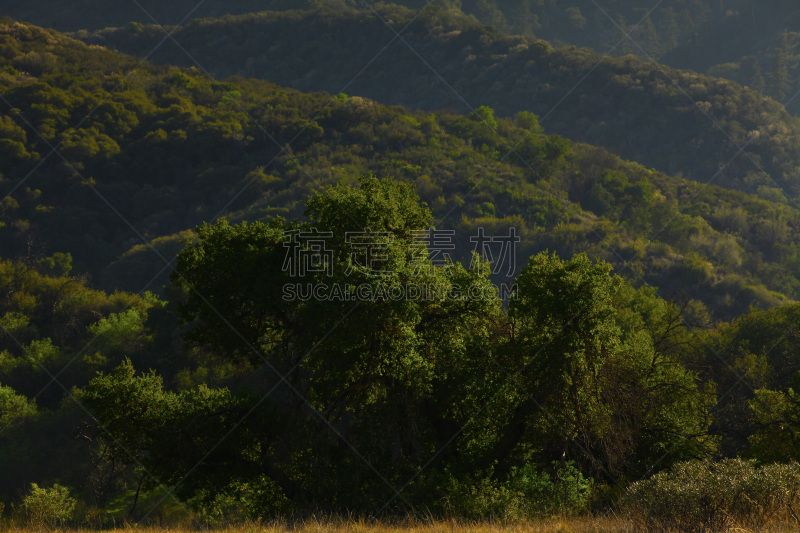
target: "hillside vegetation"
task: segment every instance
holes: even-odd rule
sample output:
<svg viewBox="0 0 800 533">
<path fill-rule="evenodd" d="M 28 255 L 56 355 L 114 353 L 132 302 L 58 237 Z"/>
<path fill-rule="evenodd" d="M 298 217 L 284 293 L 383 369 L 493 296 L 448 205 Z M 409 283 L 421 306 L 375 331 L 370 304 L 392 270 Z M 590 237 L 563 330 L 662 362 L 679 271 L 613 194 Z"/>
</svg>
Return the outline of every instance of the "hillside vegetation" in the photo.
<svg viewBox="0 0 800 533">
<path fill-rule="evenodd" d="M 748 313 L 731 323 L 697 329 L 698 309 L 659 298 L 651 287 L 636 288 L 612 272 L 611 266 L 579 254 L 567 261 L 545 251 L 530 258 L 515 280 L 514 298 L 505 305 L 491 288 L 488 265 L 433 264 L 433 255 L 416 253 L 410 242 L 434 220 L 410 183 L 363 176 L 355 186 L 341 183 L 314 194 L 306 201 L 308 220 L 232 225 L 224 221 L 197 227 L 197 240 L 179 253 L 167 302 L 151 294 L 101 293 L 78 279 L 41 273 L 22 262 L 0 261 L 0 309 L 3 332 L 0 365 L 0 499 L 10 503 L 15 524 L 109 526 L 125 519 L 148 523 L 186 520 L 204 526 L 255 518 L 307 517 L 320 512 L 404 518 L 525 521 L 614 509 L 642 524 L 677 525 L 688 532 L 700 522 L 719 532 L 734 524 L 756 526 L 789 519 L 800 484 L 800 466 L 790 462 L 800 456 L 793 434 L 799 426 L 795 388 L 798 371 L 797 303 Z M 342 286 L 345 295 L 367 288 L 377 294 L 417 283 L 438 289 L 432 298 L 280 298 L 297 275 L 285 269 L 285 231 L 309 231 L 331 232 L 330 249 L 336 270 L 308 272 L 302 282 Z M 346 233 L 365 226 L 386 245 L 373 274 L 350 249 Z M 745 455 L 770 464 L 734 459 L 715 464 L 707 459 Z M 697 487 L 686 478 L 705 480 Z"/>
<path fill-rule="evenodd" d="M 122 26 L 131 22 L 144 23 L 152 23 L 153 19 L 162 24 L 177 24 L 186 19 L 190 20 L 201 17 L 211 17 L 229 14 L 242 14 L 267 10 L 281 10 L 313 8 L 323 4 L 333 7 L 354 7 L 354 0 L 208 0 L 199 4 L 191 0 L 177 0 L 173 2 L 163 2 L 156 0 L 141 0 L 136 3 L 122 0 L 81 0 L 77 2 L 69 2 L 62 0 L 35 0 L 28 2 L 9 3 L 0 7 L 0 14 L 22 21 L 61 31 L 73 31 L 83 29 L 99 29 L 116 26 Z"/>
<path fill-rule="evenodd" d="M 482 105 L 493 107 L 499 116 L 509 117 L 522 110 L 537 113 L 548 132 L 602 147 L 644 165 L 704 183 L 709 182 L 761 195 L 765 198 L 795 197 L 800 190 L 800 122 L 778 103 L 727 80 L 672 69 L 631 57 L 611 58 L 578 48 L 553 48 L 544 41 L 501 33 L 454 12 L 431 6 L 419 13 L 398 7 L 384 7 L 376 11 L 324 10 L 263 13 L 199 21 L 171 30 L 178 45 L 167 39 L 162 28 L 133 26 L 78 35 L 86 41 L 149 57 L 155 62 L 194 66 L 220 76 L 240 75 L 260 78 L 306 91 L 323 90 L 336 94 L 342 91 L 388 103 L 430 110 L 449 108 L 465 114 Z"/>
<path fill-rule="evenodd" d="M 306 93 L 265 80 L 235 76 L 220 80 L 193 66 L 159 65 L 8 18 L 0 26 L 0 526 L 53 530 L 70 527 L 109 528 L 130 522 L 203 528 L 273 523 L 297 528 L 311 516 L 334 516 L 319 528 L 343 528 L 337 518 L 369 516 L 400 524 L 510 523 L 546 528 L 718 531 L 789 524 L 800 501 L 800 334 L 800 210 L 764 175 L 733 165 L 726 187 L 667 174 L 550 131 L 548 117 L 497 99 L 459 112 L 384 104 L 349 89 Z M 564 108 L 616 141 L 649 131 L 616 131 L 602 113 L 622 113 L 625 128 L 664 116 L 665 132 L 697 145 L 695 165 L 710 165 L 726 146 L 706 128 L 686 123 L 694 109 L 722 113 L 734 131 L 751 112 L 762 129 L 746 134 L 752 148 L 791 187 L 795 121 L 776 103 L 730 83 L 675 71 L 708 105 L 684 104 L 646 65 L 628 56 L 596 67 L 621 90 L 589 85 L 575 90 L 585 103 Z M 230 57 L 238 44 L 228 32 L 240 30 L 249 51 L 266 45 L 264 29 L 298 45 L 292 29 L 316 36 L 293 60 L 328 60 L 318 75 L 337 80 L 376 38 L 385 15 L 401 28 L 412 14 L 404 8 L 383 7 L 376 13 L 326 10 L 268 13 L 192 23 L 175 34 L 211 40 Z M 409 25 L 409 38 L 442 65 L 476 75 L 485 66 L 502 88 L 504 68 L 541 77 L 541 95 L 550 80 L 568 80 L 576 60 L 587 66 L 594 56 L 575 49 L 554 50 L 540 40 L 506 37 L 457 14 L 431 8 Z M 392 47 L 372 65 L 387 96 L 420 83 L 408 98 L 437 94 L 413 62 Z M 134 26 L 81 37 L 92 40 L 119 38 L 139 46 L 155 36 L 155 27 Z M 486 237 L 520 237 L 515 258 L 485 250 Z M 438 230 L 453 230 L 451 258 L 441 253 Z M 590 512 L 622 518 L 589 520 Z M 677 143 L 657 154 L 678 153 Z"/>
<path fill-rule="evenodd" d="M 761 9 L 761 3 L 751 2 L 743 8 L 729 12 L 726 16 L 709 22 L 705 28 L 663 58 L 666 63 L 734 80 L 759 92 L 766 94 L 787 105 L 787 109 L 796 114 L 800 113 L 800 102 L 797 95 L 800 90 L 800 52 L 798 48 L 800 33 L 800 5 L 788 0 L 772 0 L 766 9 Z"/>
<path fill-rule="evenodd" d="M 776 20 L 786 16 L 790 2 L 771 0 L 769 10 L 755 9 L 757 5 L 753 0 L 669 0 L 656 4 L 643 0 L 613 0 L 599 4 L 586 0 L 562 0 L 555 2 L 540 0 L 435 0 L 430 3 L 452 9 L 459 9 L 482 23 L 506 32 L 545 39 L 559 45 L 572 45 L 591 48 L 601 53 L 647 55 L 658 58 L 698 38 L 712 33 L 716 27 L 730 25 L 732 19 L 749 17 Z M 187 17 L 191 19 L 272 10 L 304 9 L 322 6 L 333 8 L 362 8 L 379 2 L 362 3 L 356 0 L 304 0 L 291 2 L 286 0 L 208 0 L 199 6 L 188 0 L 178 0 L 168 3 L 145 0 L 139 2 L 140 6 L 122 1 L 83 0 L 77 4 L 56 0 L 31 0 L 2 7 L 1 12 L 17 19 L 64 31 L 122 26 L 130 22 L 176 24 Z M 396 0 L 392 3 L 418 10 L 429 2 L 423 0 Z M 620 28 L 629 29 L 639 46 L 629 42 L 619 42 L 623 36 Z M 640 22 L 640 27 L 630 30 L 631 26 Z M 707 56 L 717 51 L 716 46 Z"/>
<path fill-rule="evenodd" d="M 752 305 L 769 306 L 800 293 L 793 271 L 798 249 L 798 212 L 788 205 L 667 176 L 624 161 L 603 150 L 542 134 L 535 115 L 522 112 L 513 120 L 496 120 L 486 106 L 467 116 L 445 113 L 411 112 L 357 97 L 305 94 L 257 80 L 214 81 L 197 71 L 155 66 L 27 25 L 7 21 L 2 28 L 5 71 L 0 79 L 4 107 L 2 153 L 8 197 L 4 201 L 0 234 L 7 257 L 33 260 L 56 253 L 71 254 L 75 272 L 89 272 L 100 287 L 157 290 L 169 269 L 165 264 L 192 234 L 171 236 L 224 213 L 234 219 L 270 219 L 276 215 L 301 216 L 303 199 L 322 185 L 368 173 L 412 182 L 440 220 L 439 227 L 458 229 L 460 257 L 467 256 L 477 226 L 504 233 L 513 225 L 523 238 L 518 261 L 545 247 L 568 256 L 583 250 L 620 266 L 624 275 L 643 278 L 673 295 L 680 291 L 706 302 L 716 316 L 732 316 Z M 49 152 L 59 142 L 64 159 Z M 155 248 L 139 246 L 144 240 L 154 240 Z"/>
<path fill-rule="evenodd" d="M 464 12 L 475 20 L 504 32 L 547 40 L 557 46 L 578 46 L 613 56 L 634 55 L 641 58 L 733 80 L 785 103 L 800 89 L 797 55 L 797 34 L 800 29 L 800 9 L 793 0 L 771 0 L 767 3 L 757 0 L 670 0 L 654 4 L 645 0 L 619 0 L 597 3 L 587 0 L 562 0 L 555 2 L 540 0 L 433 0 L 433 4 Z M 89 30 L 123 26 L 131 22 L 173 24 L 200 18 L 237 15 L 266 10 L 306 9 L 322 6 L 338 9 L 367 8 L 369 4 L 352 0 L 324 0 L 293 2 L 278 0 L 237 0 L 225 2 L 209 0 L 198 6 L 189 1 L 179 0 L 168 4 L 142 1 L 141 8 L 132 3 L 97 0 L 84 0 L 77 5 L 57 0 L 33 0 L 3 7 L 1 12 L 15 18 L 64 31 Z M 392 3 L 415 9 L 423 8 L 428 3 L 421 0 L 396 0 Z M 794 100 L 788 108 L 796 114 L 800 105 Z"/>
</svg>

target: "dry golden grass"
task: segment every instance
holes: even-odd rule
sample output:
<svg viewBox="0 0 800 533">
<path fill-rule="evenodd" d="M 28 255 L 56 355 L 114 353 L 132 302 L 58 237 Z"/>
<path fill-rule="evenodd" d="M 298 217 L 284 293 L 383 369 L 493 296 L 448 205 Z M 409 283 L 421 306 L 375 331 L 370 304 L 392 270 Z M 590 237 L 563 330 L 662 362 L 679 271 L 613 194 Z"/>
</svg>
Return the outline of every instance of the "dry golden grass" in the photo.
<svg viewBox="0 0 800 533">
<path fill-rule="evenodd" d="M 631 522 L 622 518 L 600 517 L 573 518 L 542 520 L 516 524 L 454 522 L 442 521 L 427 523 L 403 523 L 393 524 L 356 520 L 308 520 L 290 523 L 252 523 L 216 528 L 195 528 L 187 526 L 157 527 L 143 527 L 133 526 L 104 530 L 103 533 L 199 533 L 203 532 L 224 533 L 613 533 L 632 533 L 637 530 Z M 762 529 L 728 528 L 727 533 L 786 533 L 799 531 L 797 523 L 792 524 L 775 525 Z M 24 528 L 8 526 L 0 526 L 0 531 L 19 533 L 44 533 L 44 529 Z M 95 533 L 99 530 L 77 529 L 61 530 L 73 533 Z"/>
<path fill-rule="evenodd" d="M 358 520 L 309 520 L 291 523 L 248 523 L 235 526 L 216 528 L 194 528 L 186 526 L 158 527 L 140 527 L 134 526 L 123 528 L 104 530 L 104 533 L 196 533 L 204 531 L 212 531 L 216 533 L 590 533 L 633 532 L 632 526 L 626 519 L 587 517 L 583 518 L 555 519 L 516 524 L 478 523 L 438 521 L 431 523 L 402 523 L 392 524 Z M 42 529 L 22 528 L 11 526 L 0 530 L 18 533 L 42 533 Z M 72 529 L 76 533 L 94 533 L 98 530 Z"/>
</svg>

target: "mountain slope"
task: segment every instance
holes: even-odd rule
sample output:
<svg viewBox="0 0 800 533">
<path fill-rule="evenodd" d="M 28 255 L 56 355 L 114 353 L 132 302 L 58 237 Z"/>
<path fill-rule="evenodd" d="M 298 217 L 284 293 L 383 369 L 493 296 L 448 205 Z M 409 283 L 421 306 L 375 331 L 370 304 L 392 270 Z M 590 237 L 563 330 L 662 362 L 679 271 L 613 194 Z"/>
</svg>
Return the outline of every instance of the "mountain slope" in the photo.
<svg viewBox="0 0 800 533">
<path fill-rule="evenodd" d="M 718 317 L 730 317 L 751 305 L 772 306 L 784 296 L 800 297 L 800 284 L 793 274 L 800 251 L 800 212 L 790 206 L 669 176 L 624 161 L 601 149 L 541 134 L 535 115 L 520 112 L 514 120 L 494 119 L 488 107 L 468 116 L 446 113 L 411 112 L 362 98 L 301 93 L 259 80 L 214 81 L 196 70 L 154 66 L 28 25 L 7 20 L 0 24 L 2 47 L 0 159 L 4 167 L 0 239 L 4 256 L 32 261 L 57 252 L 73 254 L 75 271 L 90 273 L 98 286 L 138 291 L 171 269 L 165 263 L 191 234 L 158 240 L 153 247 L 142 245 L 224 215 L 238 220 L 301 216 L 304 198 L 324 185 L 369 173 L 411 181 L 439 219 L 438 228 L 456 230 L 459 256 L 468 256 L 477 226 L 500 236 L 514 226 L 523 240 L 516 259 L 522 264 L 531 253 L 548 247 L 567 257 L 582 250 L 614 262 L 626 276 L 649 282 L 676 296 L 680 290 L 707 303 Z M 56 144 L 61 155 L 49 153 Z"/>
<path fill-rule="evenodd" d="M 186 19 L 220 16 L 227 14 L 240 14 L 264 10 L 282 10 L 315 7 L 320 3 L 314 0 L 209 0 L 199 3 L 192 0 L 177 0 L 170 2 L 164 2 L 157 0 L 139 0 L 135 2 L 127 2 L 123 0 L 33 0 L 24 2 L 6 3 L 0 6 L 0 15 L 61 31 L 74 31 L 82 29 L 99 29 L 107 27 L 126 25 L 131 22 L 144 23 L 152 23 L 154 19 L 162 24 L 177 24 Z M 352 0 L 326 0 L 325 3 L 332 6 L 352 6 L 356 3 Z"/>
<path fill-rule="evenodd" d="M 500 34 L 453 13 L 431 7 L 419 15 L 401 8 L 386 8 L 377 12 L 320 10 L 305 12 L 263 13 L 196 22 L 173 31 L 177 44 L 167 40 L 150 55 L 152 61 L 202 67 L 219 76 L 239 75 L 262 78 L 302 90 L 342 91 L 392 103 L 427 109 L 451 108 L 465 113 L 480 105 L 489 105 L 504 117 L 525 109 L 539 114 L 547 131 L 609 149 L 623 157 L 663 171 L 750 192 L 760 192 L 767 198 L 779 197 L 776 187 L 792 198 L 800 191 L 800 122 L 785 111 L 782 106 L 732 82 L 667 68 L 630 57 L 613 59 L 575 48 L 553 49 L 546 42 Z M 165 36 L 159 27 L 113 29 L 81 36 L 91 42 L 142 55 L 150 53 Z M 394 33 L 403 31 L 402 41 Z"/>
<path fill-rule="evenodd" d="M 790 0 L 772 0 L 766 9 L 759 3 L 753 2 L 716 20 L 710 21 L 691 38 L 663 57 L 663 61 L 669 64 L 725 77 L 750 86 L 784 103 L 789 102 L 787 108 L 795 114 L 800 113 L 800 103 L 796 94 L 800 89 L 800 55 L 797 50 L 800 38 L 800 5 Z"/>
<path fill-rule="evenodd" d="M 669 0 L 656 4 L 647 0 L 611 0 L 595 3 L 590 0 L 561 0 L 557 3 L 538 0 L 433 0 L 432 4 L 460 10 L 484 24 L 493 26 L 500 30 L 545 39 L 554 43 L 592 48 L 599 52 L 615 55 L 640 54 L 639 48 L 628 42 L 618 43 L 622 36 L 618 25 L 629 30 L 646 53 L 657 58 L 690 40 L 708 24 L 750 7 L 748 0 L 728 0 L 724 2 L 709 0 Z M 200 5 L 190 0 L 177 0 L 168 3 L 151 0 L 140 0 L 141 8 L 132 2 L 101 0 L 83 0 L 77 3 L 60 0 L 29 0 L 0 7 L 0 13 L 22 20 L 63 31 L 92 30 L 125 25 L 131 22 L 149 24 L 155 20 L 162 24 L 177 24 L 185 18 L 217 17 L 228 14 L 236 15 L 265 10 L 303 9 L 324 6 L 334 8 L 364 8 L 366 3 L 355 0 L 207 0 Z M 418 9 L 428 4 L 428 0 L 397 0 L 392 3 Z M 643 24 L 634 29 L 630 26 L 643 20 Z"/>
</svg>

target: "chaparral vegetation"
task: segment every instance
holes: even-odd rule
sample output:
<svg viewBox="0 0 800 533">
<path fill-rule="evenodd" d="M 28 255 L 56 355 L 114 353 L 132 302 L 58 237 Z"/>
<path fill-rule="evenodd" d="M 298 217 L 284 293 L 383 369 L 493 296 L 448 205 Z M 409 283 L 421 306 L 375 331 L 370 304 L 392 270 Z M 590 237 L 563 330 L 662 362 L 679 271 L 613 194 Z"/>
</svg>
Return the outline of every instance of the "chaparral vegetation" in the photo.
<svg viewBox="0 0 800 533">
<path fill-rule="evenodd" d="M 652 9 L 637 0 L 611 2 L 500 0 L 383 3 L 342 1 L 168 3 L 30 0 L 0 7 L 0 530 L 152 528 L 235 531 L 422 531 L 794 531 L 800 523 L 800 123 L 797 117 L 799 7 L 777 0 L 769 17 L 752 0 L 676 0 Z M 720 38 L 741 33 L 736 46 Z"/>
</svg>

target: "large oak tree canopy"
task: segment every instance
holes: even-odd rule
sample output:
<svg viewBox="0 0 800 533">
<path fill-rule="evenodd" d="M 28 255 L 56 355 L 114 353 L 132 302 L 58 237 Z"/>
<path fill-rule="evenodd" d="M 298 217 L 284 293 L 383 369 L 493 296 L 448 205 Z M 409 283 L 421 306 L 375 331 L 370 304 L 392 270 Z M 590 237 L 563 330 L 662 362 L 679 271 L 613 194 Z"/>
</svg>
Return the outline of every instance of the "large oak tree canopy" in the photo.
<svg viewBox="0 0 800 533">
<path fill-rule="evenodd" d="M 418 254 L 412 253 L 413 231 L 426 230 L 433 218 L 409 185 L 366 176 L 357 187 L 341 183 L 316 194 L 308 201 L 308 221 L 229 225 L 225 221 L 197 228 L 198 241 L 182 251 L 172 278 L 183 294 L 179 308 L 187 329 L 185 340 L 237 362 L 263 369 L 258 380 L 233 391 L 202 388 L 177 394 L 164 390 L 153 374 L 137 376 L 129 363 L 94 380 L 82 395 L 98 417 L 149 470 L 177 485 L 182 496 L 212 501 L 238 483 L 270 488 L 286 506 L 344 506 L 374 510 L 391 500 L 393 509 L 407 509 L 484 476 L 490 484 L 511 484 L 530 465 L 580 465 L 582 470 L 605 483 L 645 473 L 653 464 L 709 454 L 716 446 L 703 415 L 710 399 L 697 383 L 696 376 L 681 364 L 680 342 L 689 333 L 677 326 L 681 314 L 647 288 L 635 289 L 610 272 L 610 266 L 579 256 L 567 261 L 545 252 L 534 256 L 518 278 L 516 293 L 506 310 L 497 296 L 490 298 L 488 268 L 467 269 L 454 263 L 420 269 Z M 328 243 L 338 268 L 307 273 L 302 282 L 397 287 L 421 282 L 442 288 L 438 298 L 380 298 L 356 301 L 283 299 L 282 286 L 297 280 L 285 268 L 287 232 L 312 230 L 333 235 Z M 344 235 L 365 230 L 384 236 L 381 274 L 371 273 L 357 264 Z M 192 457 L 213 456 L 196 469 L 175 442 L 191 443 Z M 160 414 L 127 418 L 115 415 L 120 403 L 133 402 L 129 411 Z M 470 290 L 447 291 L 455 285 L 480 288 L 483 298 L 467 298 Z M 390 486 L 402 486 L 411 481 L 398 498 Z M 219 436 L 224 454 L 212 445 Z M 675 343 L 659 343 L 666 335 Z"/>
</svg>

